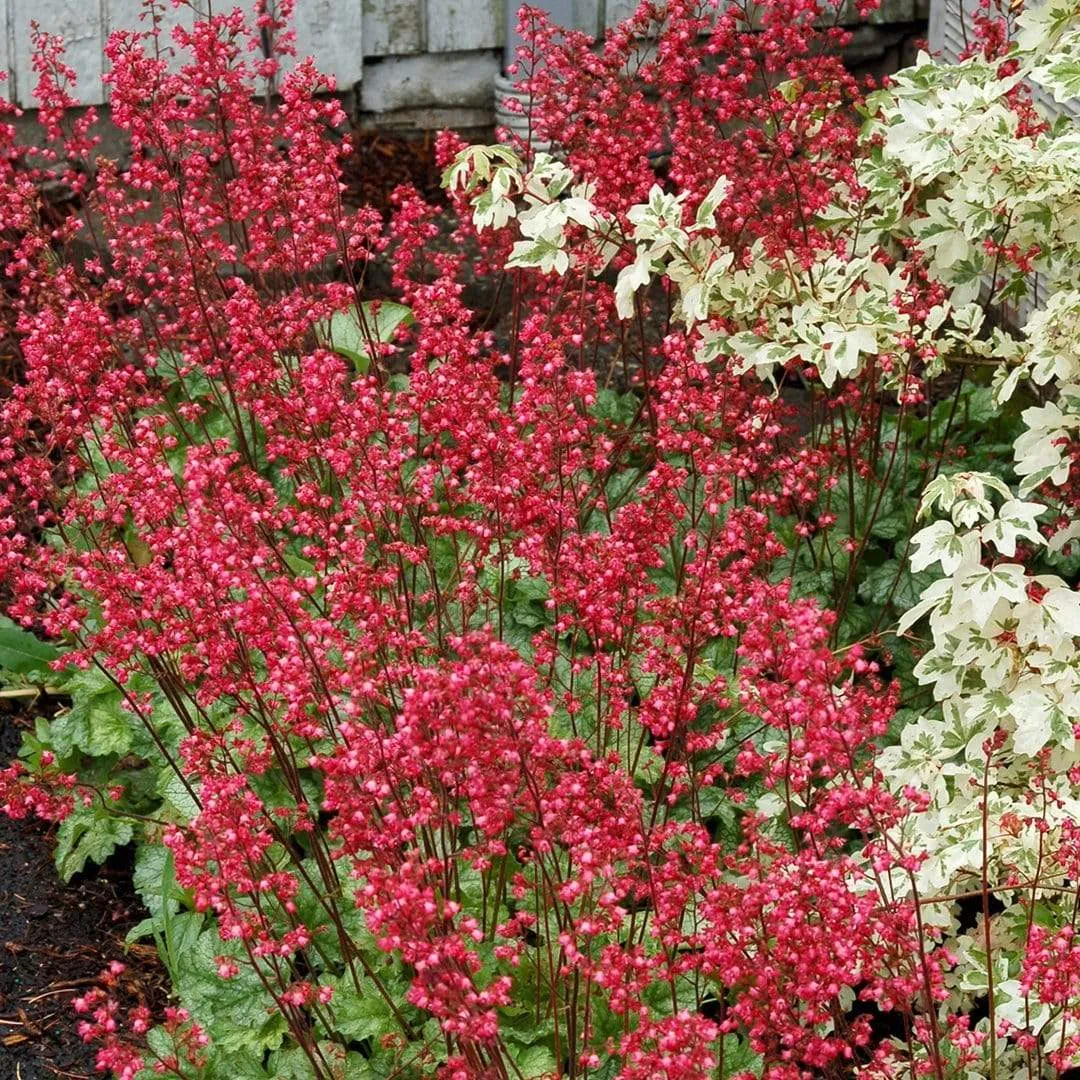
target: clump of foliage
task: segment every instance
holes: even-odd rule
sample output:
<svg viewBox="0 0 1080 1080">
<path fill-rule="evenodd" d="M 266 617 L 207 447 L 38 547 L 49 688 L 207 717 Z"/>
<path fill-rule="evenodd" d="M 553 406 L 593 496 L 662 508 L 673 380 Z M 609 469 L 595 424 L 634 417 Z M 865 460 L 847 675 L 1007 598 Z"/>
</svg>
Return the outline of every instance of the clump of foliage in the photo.
<svg viewBox="0 0 1080 1080">
<path fill-rule="evenodd" d="M 39 99 L 51 146 L 29 153 L 4 126 L 1 250 L 26 377 L 2 405 L 0 573 L 11 597 L 0 657 L 13 683 L 71 703 L 43 714 L 0 786 L 6 811 L 59 820 L 58 866 L 66 876 L 132 842 L 148 918 L 132 934 L 156 941 L 178 999 L 162 1018 L 125 1004 L 121 969 L 75 1002 L 103 1068 L 122 1078 L 605 1077 L 1034 1075 L 1073 1065 L 1080 1039 L 1080 950 L 1075 948 L 1078 600 L 1072 584 L 1080 362 L 1076 244 L 1080 137 L 1041 118 L 1027 85 L 1075 96 L 1080 19 L 1067 0 L 982 21 L 982 50 L 953 68 L 925 59 L 870 97 L 842 68 L 818 0 L 724 6 L 649 2 L 598 46 L 523 9 L 522 75 L 545 150 L 441 141 L 457 244 L 442 243 L 438 209 L 403 187 L 389 221 L 341 203 L 339 109 L 312 63 L 292 60 L 285 5 L 197 18 L 167 46 L 160 22 L 109 41 L 111 116 L 132 138 L 124 166 L 95 155 L 92 112 L 70 122 L 70 75 L 58 41 L 38 39 Z M 513 293 L 500 323 L 484 327 L 463 301 L 467 264 Z M 1037 271 L 1051 295 L 1020 336 L 988 318 L 997 303 L 1022 296 Z M 37 202 L 42 158 L 78 195 L 84 214 L 46 223 Z M 380 258 L 392 265 L 394 298 L 367 299 L 367 269 Z"/>
</svg>

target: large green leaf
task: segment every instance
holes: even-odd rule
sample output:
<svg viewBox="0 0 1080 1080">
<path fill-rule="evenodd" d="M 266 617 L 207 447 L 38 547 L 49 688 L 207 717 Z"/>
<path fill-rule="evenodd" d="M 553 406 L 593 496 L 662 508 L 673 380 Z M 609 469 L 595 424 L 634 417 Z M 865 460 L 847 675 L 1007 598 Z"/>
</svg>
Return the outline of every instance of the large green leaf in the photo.
<svg viewBox="0 0 1080 1080">
<path fill-rule="evenodd" d="M 371 1063 L 359 1054 L 348 1050 L 339 1044 L 331 1042 L 319 1042 L 318 1047 L 321 1067 L 324 1071 L 328 1069 L 331 1080 L 370 1080 L 378 1075 L 373 1069 Z M 275 1080 L 315 1080 L 315 1073 L 308 1056 L 299 1046 L 275 1052 L 270 1058 L 269 1073 Z M 396 1068 L 385 1075 L 403 1077 L 410 1075 Z M 232 1080 L 233 1074 L 221 1073 L 228 1076 Z"/>
<path fill-rule="evenodd" d="M 171 852 L 161 842 L 144 842 L 137 844 L 133 877 L 133 884 L 151 916 L 141 922 L 126 936 L 128 942 L 173 929 L 177 923 L 176 917 L 183 906 L 190 905 L 190 896 L 176 882 Z"/>
<path fill-rule="evenodd" d="M 166 765 L 160 771 L 156 788 L 157 794 L 162 798 L 167 817 L 186 823 L 192 820 L 199 811 L 199 807 L 184 781 L 171 767 Z M 197 785 L 191 784 L 192 788 L 197 790 Z"/>
<path fill-rule="evenodd" d="M 935 574 L 929 571 L 911 572 L 908 562 L 892 559 L 870 570 L 858 590 L 860 598 L 876 607 L 888 602 L 899 611 L 907 610 L 916 604 L 922 591 L 935 579 Z M 888 619 L 883 617 L 880 624 L 884 626 Z"/>
<path fill-rule="evenodd" d="M 64 758 L 77 750 L 90 756 L 123 755 L 131 749 L 134 737 L 133 727 L 138 721 L 123 709 L 123 696 L 110 681 L 96 669 L 77 672 L 64 681 L 63 687 L 72 697 L 72 708 L 54 717 L 49 726 L 49 741 L 57 754 Z"/>
<path fill-rule="evenodd" d="M 399 1024 L 385 999 L 370 985 L 362 998 L 358 996 L 348 978 L 342 978 L 328 981 L 335 989 L 331 1008 L 335 1030 L 349 1040 L 361 1041 L 367 1038 L 377 1039 L 382 1036 L 399 1030 Z"/>
<path fill-rule="evenodd" d="M 78 805 L 60 825 L 57 835 L 57 846 L 54 856 L 58 872 L 65 882 L 83 869 L 88 861 L 100 865 L 118 848 L 130 842 L 134 834 L 133 826 L 129 822 L 111 814 L 96 801 L 89 806 Z"/>
<path fill-rule="evenodd" d="M 557 1063 L 554 1053 L 549 1047 L 541 1045 L 533 1045 L 520 1048 L 511 1043 L 509 1049 L 517 1069 L 524 1078 L 537 1078 L 555 1073 L 557 1069 Z"/>
<path fill-rule="evenodd" d="M 335 313 L 330 319 L 319 324 L 316 328 L 316 333 L 321 342 L 335 352 L 353 361 L 358 371 L 366 374 L 372 358 L 371 342 L 391 342 L 399 326 L 412 324 L 412 311 L 404 305 L 389 301 L 375 302 L 366 302 L 345 311 Z"/>
<path fill-rule="evenodd" d="M 263 1064 L 263 1053 L 253 1048 L 241 1050 L 227 1051 L 212 1043 L 206 1050 L 206 1062 L 197 1075 L 202 1078 L 222 1078 L 226 1080 L 298 1080 L 314 1080 L 314 1072 L 303 1073 L 268 1070 Z M 147 1036 L 147 1043 L 157 1057 L 166 1059 L 174 1053 L 173 1038 L 161 1027 L 151 1029 Z M 159 1080 L 161 1073 L 147 1068 L 138 1074 L 137 1080 Z"/>
<path fill-rule="evenodd" d="M 0 670 L 23 675 L 46 675 L 51 674 L 50 662 L 62 655 L 57 647 L 49 643 L 42 641 L 6 617 L 0 617 Z"/>
<path fill-rule="evenodd" d="M 272 1050 L 281 1046 L 287 1025 L 236 942 L 223 942 L 215 928 L 202 930 L 192 947 L 175 950 L 174 990 L 193 1018 L 205 1027 L 215 1044 L 223 1051 Z M 239 971 L 232 979 L 222 979 L 217 973 L 217 956 L 230 955 L 238 957 Z M 173 922 L 185 919 L 182 912 Z"/>
</svg>

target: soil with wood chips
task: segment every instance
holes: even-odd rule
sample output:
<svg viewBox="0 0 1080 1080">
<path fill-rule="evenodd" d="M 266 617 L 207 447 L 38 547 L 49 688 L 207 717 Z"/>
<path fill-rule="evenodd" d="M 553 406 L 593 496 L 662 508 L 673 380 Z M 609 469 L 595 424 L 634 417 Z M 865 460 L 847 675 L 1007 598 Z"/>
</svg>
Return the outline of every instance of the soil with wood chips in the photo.
<svg viewBox="0 0 1080 1080">
<path fill-rule="evenodd" d="M 72 1009 L 72 999 L 97 983 L 100 973 L 116 959 L 128 965 L 121 982 L 126 1007 L 144 1002 L 156 1009 L 164 1002 L 164 973 L 156 958 L 156 950 L 140 944 L 125 950 L 124 936 L 146 913 L 131 885 L 131 866 L 120 859 L 80 875 L 66 885 L 60 881 L 52 860 L 52 834 L 37 820 L 12 821 L 0 813 L 0 1080 L 41 1080 L 101 1077 L 94 1070 L 95 1047 L 84 1043 L 77 1032 L 78 1017 Z M 0 710 L 0 767 L 7 765 L 17 752 L 23 717 L 11 709 Z"/>
</svg>

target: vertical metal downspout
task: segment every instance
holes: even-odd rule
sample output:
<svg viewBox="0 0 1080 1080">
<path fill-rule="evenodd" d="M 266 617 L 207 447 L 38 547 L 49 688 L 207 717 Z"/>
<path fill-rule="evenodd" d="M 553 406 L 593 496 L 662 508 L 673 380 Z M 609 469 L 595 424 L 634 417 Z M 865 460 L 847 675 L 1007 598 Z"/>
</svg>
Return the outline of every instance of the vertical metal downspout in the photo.
<svg viewBox="0 0 1080 1080">
<path fill-rule="evenodd" d="M 504 74 L 516 59 L 516 50 L 523 42 L 516 30 L 517 14 L 523 0 L 504 0 L 505 38 L 502 71 L 494 79 L 495 119 L 496 129 L 507 129 L 529 146 L 533 152 L 549 149 L 547 144 L 537 140 L 531 129 L 528 113 L 529 100 L 527 95 L 516 92 L 514 88 L 514 78 Z M 549 15 L 552 24 L 562 27 L 574 27 L 574 0 L 532 0 L 532 6 L 542 9 Z M 524 111 L 507 109 L 504 103 L 511 98 L 515 99 Z"/>
</svg>

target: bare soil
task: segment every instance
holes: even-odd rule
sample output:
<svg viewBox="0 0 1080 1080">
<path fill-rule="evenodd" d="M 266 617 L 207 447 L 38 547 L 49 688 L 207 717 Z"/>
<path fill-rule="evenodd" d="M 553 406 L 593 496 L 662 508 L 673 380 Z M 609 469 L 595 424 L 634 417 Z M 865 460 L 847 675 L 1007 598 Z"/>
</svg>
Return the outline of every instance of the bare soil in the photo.
<svg viewBox="0 0 1080 1080">
<path fill-rule="evenodd" d="M 0 813 L 0 1080 L 42 1080 L 94 1077 L 94 1047 L 83 1043 L 77 1031 L 78 1018 L 70 1006 L 73 998 L 95 984 L 101 971 L 114 959 L 129 965 L 123 988 L 134 1005 L 139 999 L 160 1000 L 163 975 L 153 949 L 138 945 L 125 952 L 124 935 L 146 913 L 132 887 L 130 866 L 120 860 L 79 876 L 65 886 L 59 879 L 52 860 L 52 834 L 38 820 L 12 821 Z M 21 717 L 10 710 L 0 712 L 0 766 L 6 765 L 17 752 Z"/>
</svg>

